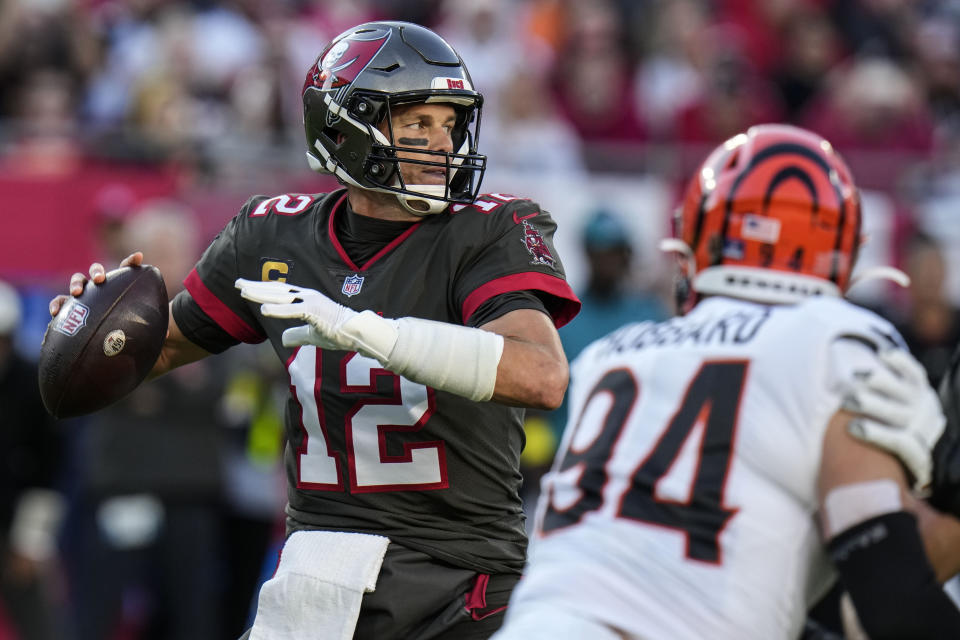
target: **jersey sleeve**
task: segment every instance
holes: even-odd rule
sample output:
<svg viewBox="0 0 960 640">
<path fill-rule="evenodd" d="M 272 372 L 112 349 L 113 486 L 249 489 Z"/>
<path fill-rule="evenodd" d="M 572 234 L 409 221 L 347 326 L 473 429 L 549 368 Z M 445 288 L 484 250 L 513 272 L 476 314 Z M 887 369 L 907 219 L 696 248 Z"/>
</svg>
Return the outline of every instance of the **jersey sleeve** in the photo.
<svg viewBox="0 0 960 640">
<path fill-rule="evenodd" d="M 884 365 L 878 359 L 877 355 L 881 349 L 897 348 L 908 350 L 904 340 L 893 326 L 886 320 L 868 310 L 850 308 L 835 315 L 836 322 L 828 348 L 829 359 L 826 380 L 830 392 L 842 397 L 851 391 L 861 375 Z"/>
<path fill-rule="evenodd" d="M 180 330 L 190 341 L 211 353 L 219 353 L 240 342 L 210 318 L 196 302 L 187 290 L 182 290 L 177 294 L 172 302 L 172 310 L 173 316 Z"/>
<path fill-rule="evenodd" d="M 242 299 L 234 285 L 241 272 L 240 267 L 245 254 L 244 243 L 256 240 L 248 230 L 248 211 L 261 197 L 254 197 L 247 202 L 236 217 L 228 223 L 207 248 L 195 267 L 183 281 L 188 296 L 177 297 L 173 309 L 174 319 L 187 337 L 208 350 L 222 350 L 232 342 L 259 343 L 266 339 L 265 331 L 248 303 Z"/>
<path fill-rule="evenodd" d="M 479 327 L 500 317 L 512 311 L 520 309 L 534 309 L 550 315 L 541 299 L 536 295 L 528 291 L 514 291 L 507 293 L 501 294 L 487 300 L 471 315 L 467 326 L 474 327 Z"/>
<path fill-rule="evenodd" d="M 503 293 L 529 291 L 539 299 L 558 327 L 568 323 L 579 311 L 581 303 L 566 281 L 562 262 L 553 245 L 556 222 L 538 204 L 528 200 L 512 200 L 488 213 L 473 213 L 485 216 L 484 242 L 473 252 L 456 283 L 455 291 L 456 301 L 460 308 L 464 324 L 473 325 L 472 317 L 486 302 Z"/>
</svg>

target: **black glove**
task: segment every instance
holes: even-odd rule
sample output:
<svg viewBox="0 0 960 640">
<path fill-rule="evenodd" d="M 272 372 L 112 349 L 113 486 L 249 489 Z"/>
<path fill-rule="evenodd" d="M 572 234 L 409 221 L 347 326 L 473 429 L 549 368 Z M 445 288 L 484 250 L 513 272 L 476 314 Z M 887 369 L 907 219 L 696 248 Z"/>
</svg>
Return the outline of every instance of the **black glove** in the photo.
<svg viewBox="0 0 960 640">
<path fill-rule="evenodd" d="M 946 426 L 944 431 L 933 450 L 933 467 L 932 490 L 929 502 L 939 510 L 960 517 L 960 347 L 954 353 L 951 364 L 940 385 L 939 394 L 946 418 Z"/>
</svg>

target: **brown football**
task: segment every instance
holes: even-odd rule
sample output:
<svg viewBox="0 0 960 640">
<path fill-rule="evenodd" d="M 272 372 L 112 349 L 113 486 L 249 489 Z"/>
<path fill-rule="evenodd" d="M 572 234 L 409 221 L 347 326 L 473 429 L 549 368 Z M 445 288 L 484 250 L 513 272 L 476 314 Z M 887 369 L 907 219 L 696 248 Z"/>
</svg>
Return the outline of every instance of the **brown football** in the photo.
<svg viewBox="0 0 960 640">
<path fill-rule="evenodd" d="M 163 279 L 158 269 L 150 265 L 124 267 L 107 273 L 105 282 L 98 285 L 88 281 L 81 295 L 68 300 L 48 325 L 42 342 L 39 363 L 39 385 L 44 405 L 53 416 L 63 418 L 89 414 L 110 405 L 128 394 L 144 380 L 159 356 L 168 328 L 168 299 Z"/>
</svg>

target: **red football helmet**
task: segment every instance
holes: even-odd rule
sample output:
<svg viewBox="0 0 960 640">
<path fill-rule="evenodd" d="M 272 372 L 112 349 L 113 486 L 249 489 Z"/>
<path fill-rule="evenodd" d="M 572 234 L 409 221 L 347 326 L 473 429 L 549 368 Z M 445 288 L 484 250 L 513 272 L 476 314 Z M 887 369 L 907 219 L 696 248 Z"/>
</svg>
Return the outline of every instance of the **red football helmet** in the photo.
<svg viewBox="0 0 960 640">
<path fill-rule="evenodd" d="M 720 145 L 708 156 L 689 183 L 685 199 L 674 220 L 674 240 L 666 241 L 663 248 L 683 252 L 689 260 L 688 282 L 682 282 L 678 292 L 682 309 L 687 307 L 691 293 L 728 295 L 768 303 L 793 303 L 811 295 L 842 295 L 847 290 L 860 241 L 861 211 L 859 194 L 847 165 L 827 141 L 815 133 L 789 125 L 769 124 L 754 126 Z"/>
</svg>

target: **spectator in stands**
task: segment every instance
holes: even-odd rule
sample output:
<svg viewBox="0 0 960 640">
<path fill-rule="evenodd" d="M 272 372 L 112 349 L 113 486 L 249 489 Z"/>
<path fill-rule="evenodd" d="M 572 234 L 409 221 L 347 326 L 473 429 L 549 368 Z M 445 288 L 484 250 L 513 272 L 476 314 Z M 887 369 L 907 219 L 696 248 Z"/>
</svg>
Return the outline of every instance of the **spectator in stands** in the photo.
<svg viewBox="0 0 960 640">
<path fill-rule="evenodd" d="M 820 95 L 813 99 L 805 113 L 800 116 L 800 124 L 823 135 L 839 148 L 851 150 L 846 154 L 861 177 L 861 185 L 873 188 L 889 188 L 909 164 L 930 155 L 933 143 L 933 127 L 929 109 L 915 81 L 902 67 L 886 58 L 856 58 L 832 73 Z M 872 155 L 869 166 L 860 160 L 865 151 Z"/>
<path fill-rule="evenodd" d="M 860 56 L 879 56 L 903 62 L 909 54 L 911 47 L 911 36 L 917 14 L 917 6 L 921 4 L 910 0 L 849 0 L 849 1 L 829 3 L 833 20 L 838 26 L 843 41 L 851 53 Z"/>
<path fill-rule="evenodd" d="M 952 15 L 945 11 L 942 15 L 929 16 L 918 25 L 915 36 L 916 56 L 920 80 L 934 119 L 940 129 L 948 128 L 953 132 L 960 128 L 960 65 L 960 7 L 956 7 Z"/>
<path fill-rule="evenodd" d="M 36 364 L 26 360 L 14 350 L 14 336 L 21 322 L 21 303 L 18 293 L 10 284 L 0 281 L 0 449 L 0 637 L 24 640 L 57 640 L 63 637 L 59 619 L 53 604 L 51 560 L 57 555 L 56 542 L 62 511 L 62 498 L 55 489 L 60 463 L 61 442 L 58 426 L 45 410 L 39 393 Z"/>
<path fill-rule="evenodd" d="M 755 124 L 782 120 L 783 108 L 779 94 L 770 80 L 758 72 L 751 59 L 746 54 L 740 32 L 725 25 L 711 25 L 699 35 L 706 41 L 705 66 L 701 69 L 704 76 L 703 91 L 699 98 L 678 114 L 676 129 L 679 139 L 691 144 L 703 144 L 711 146 Z M 698 159 L 703 150 L 698 148 L 693 150 Z"/>
<path fill-rule="evenodd" d="M 227 363 L 212 361 L 194 363 L 139 389 L 125 399 L 88 419 L 82 450 L 75 535 L 76 555 L 73 564 L 74 624 L 78 640 L 102 640 L 120 633 L 136 633 L 173 640 L 222 637 L 219 610 L 221 533 L 219 529 L 223 493 L 221 459 L 223 424 L 219 410 L 225 376 L 213 368 Z M 192 266 L 199 238 L 192 214 L 170 201 L 147 202 L 125 222 L 127 246 L 148 247 L 152 263 L 162 269 L 170 297 L 180 290 L 182 280 Z"/>
<path fill-rule="evenodd" d="M 223 556 L 222 601 L 223 639 L 236 640 L 252 623 L 253 603 L 262 581 L 268 579 L 276 567 L 279 552 L 284 540 L 284 507 L 286 495 L 282 461 L 284 439 L 282 419 L 282 400 L 289 384 L 286 372 L 279 364 L 268 345 L 258 345 L 252 349 L 230 354 L 229 372 L 221 405 L 227 431 L 222 453 L 225 478 L 225 501 L 220 537 Z"/>
<path fill-rule="evenodd" d="M 633 243 L 629 229 L 618 215 L 601 208 L 590 216 L 581 232 L 583 250 L 587 258 L 589 274 L 586 289 L 577 293 L 583 304 L 581 312 L 574 320 L 559 330 L 565 354 L 571 363 L 589 343 L 624 324 L 648 320 L 663 320 L 670 315 L 662 300 L 653 292 L 636 288 L 632 274 Z M 566 398 L 563 405 L 553 413 L 551 422 L 558 433 L 565 427 L 566 417 Z"/>
<path fill-rule="evenodd" d="M 779 65 L 784 53 L 783 49 L 784 45 L 783 33 L 790 23 L 796 19 L 796 11 L 811 0 L 790 0 L 774 2 L 767 0 L 717 0 L 712 2 L 713 24 L 721 27 L 723 32 L 730 33 L 738 41 L 740 50 L 758 73 L 766 76 Z"/>
<path fill-rule="evenodd" d="M 618 13 L 610 0 L 591 3 L 572 3 L 566 43 L 554 67 L 557 103 L 561 111 L 572 124 L 586 143 L 638 143 L 646 138 L 646 132 L 634 103 L 630 83 L 632 68 L 623 46 L 624 36 Z"/>
<path fill-rule="evenodd" d="M 50 0 L 46 2 L 32 2 L 28 0 L 9 0 L 0 4 L 0 88 L 0 118 L 12 115 L 16 110 L 15 99 L 20 88 L 28 84 L 32 75 L 41 70 L 55 71 L 67 76 L 66 83 L 77 87 L 95 68 L 98 61 L 98 51 L 88 14 L 77 3 L 60 0 Z"/>
<path fill-rule="evenodd" d="M 913 354 L 925 368 L 932 385 L 936 388 L 949 365 L 951 355 L 960 341 L 960 308 L 951 302 L 946 293 L 946 261 L 937 240 L 919 231 L 907 240 L 903 262 L 905 271 L 911 278 L 906 304 L 896 306 L 897 312 L 888 313 Z"/>
<path fill-rule="evenodd" d="M 471 77 L 476 88 L 485 95 L 484 112 L 484 130 L 490 121 L 507 119 L 507 114 L 501 114 L 501 109 L 509 109 L 504 103 L 516 87 L 515 74 L 538 73 L 548 68 L 553 57 L 547 45 L 538 38 L 524 33 L 522 22 L 510 8 L 513 3 L 508 0 L 474 0 L 468 3 L 457 0 L 447 0 L 441 4 L 441 21 L 436 31 L 449 41 L 458 43 L 457 49 L 462 58 L 470 61 Z M 548 93 L 544 91 L 536 101 L 538 105 Z"/>
<path fill-rule="evenodd" d="M 812 97 L 818 94 L 829 71 L 838 61 L 841 55 L 840 44 L 835 28 L 823 11 L 814 5 L 796 12 L 793 18 L 785 27 L 783 33 L 783 57 L 771 75 L 783 99 L 788 119 L 794 121 Z"/>
<path fill-rule="evenodd" d="M 542 98 L 549 93 L 545 70 L 532 63 L 510 75 L 507 83 L 502 89 L 499 108 L 492 119 L 484 118 L 484 138 L 491 164 L 499 171 L 512 173 L 548 175 L 553 178 L 585 177 L 585 168 L 581 152 L 580 138 L 569 122 L 558 114 L 551 103 L 544 104 Z"/>
<path fill-rule="evenodd" d="M 698 0 L 678 0 L 662 4 L 662 9 L 652 13 L 648 42 L 649 49 L 645 57 L 639 61 L 634 80 L 635 98 L 652 138 L 659 140 L 670 140 L 679 113 L 698 99 L 704 89 L 705 78 L 703 72 L 707 64 L 709 46 L 702 34 L 708 19 L 708 9 Z"/>
<path fill-rule="evenodd" d="M 584 306 L 580 315 L 559 331 L 568 360 L 573 360 L 585 346 L 595 339 L 628 322 L 649 319 L 659 320 L 666 318 L 669 314 L 662 301 L 653 293 L 633 288 L 633 276 L 631 269 L 633 254 L 633 242 L 630 231 L 618 214 L 600 208 L 589 217 L 581 232 L 582 246 L 587 259 L 589 272 L 587 288 L 578 294 Z"/>
<path fill-rule="evenodd" d="M 74 173 L 81 165 L 83 153 L 78 135 L 79 126 L 73 103 L 74 92 L 76 88 L 70 76 L 60 71 L 49 69 L 39 69 L 25 74 L 22 82 L 11 95 L 14 107 L 10 142 L 0 160 L 0 170 L 9 175 L 58 178 Z"/>
</svg>

